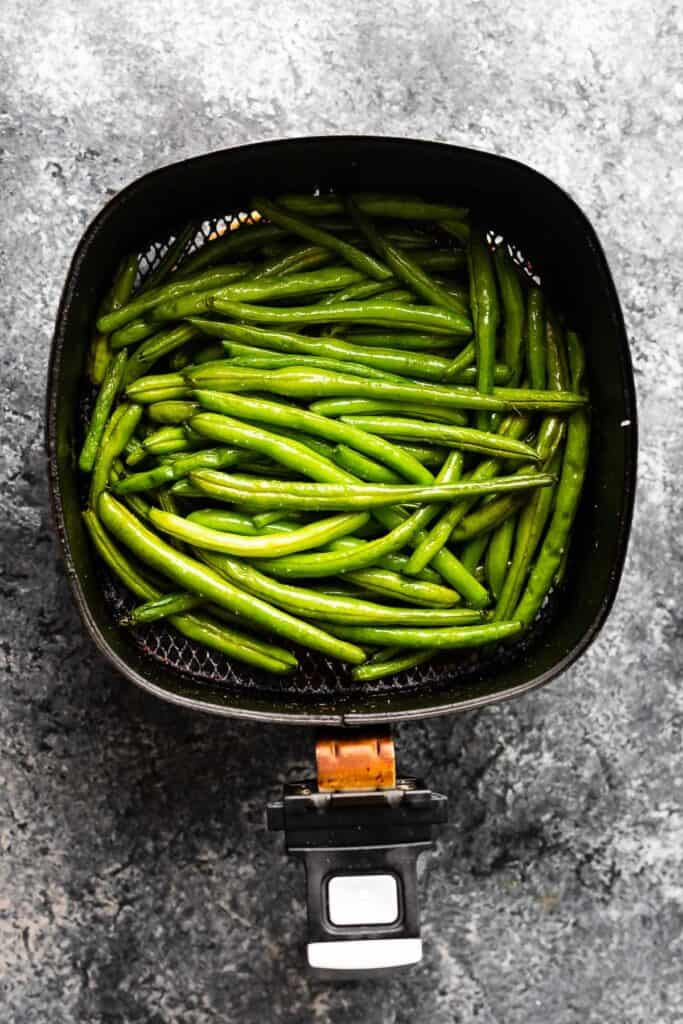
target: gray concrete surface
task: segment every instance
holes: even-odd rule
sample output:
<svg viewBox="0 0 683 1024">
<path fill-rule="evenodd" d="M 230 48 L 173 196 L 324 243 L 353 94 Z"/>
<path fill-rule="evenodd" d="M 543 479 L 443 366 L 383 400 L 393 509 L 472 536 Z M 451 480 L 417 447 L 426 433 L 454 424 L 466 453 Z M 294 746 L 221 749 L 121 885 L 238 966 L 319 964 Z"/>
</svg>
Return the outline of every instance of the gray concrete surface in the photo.
<svg viewBox="0 0 683 1024">
<path fill-rule="evenodd" d="M 400 2 L 346 3 L 189 0 L 116 5 L 97 0 L 5 0 L 0 41 L 0 385 L 1 659 L 0 836 L 0 1018 L 4 1024 L 203 1024 L 213 1021 L 429 1024 L 671 1024 L 682 1021 L 683 836 L 681 726 L 681 343 L 681 9 L 678 3 L 607 0 L 599 4 Z M 433 785 L 451 796 L 451 819 L 423 873 L 425 960 L 414 972 L 371 987 L 313 985 L 302 973 L 302 875 L 262 827 L 263 801 L 310 763 L 309 734 L 189 716 L 136 693 L 99 660 L 77 619 L 50 530 L 43 448 L 43 399 L 51 326 L 70 255 L 84 227 L 105 200 L 136 176 L 163 163 L 222 146 L 275 137 L 343 131 L 445 139 L 527 160 L 569 190 L 593 219 L 606 248 L 625 310 L 637 375 L 642 437 L 637 512 L 625 579 L 609 623 L 588 655 L 556 684 L 511 705 L 399 729 L 402 767 L 426 772 Z"/>
</svg>

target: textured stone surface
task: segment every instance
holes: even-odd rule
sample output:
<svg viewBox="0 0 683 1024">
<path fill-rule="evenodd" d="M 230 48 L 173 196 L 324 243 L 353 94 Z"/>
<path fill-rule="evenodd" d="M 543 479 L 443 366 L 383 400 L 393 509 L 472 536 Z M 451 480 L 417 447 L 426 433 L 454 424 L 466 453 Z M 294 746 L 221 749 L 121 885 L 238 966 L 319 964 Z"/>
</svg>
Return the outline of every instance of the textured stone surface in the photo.
<svg viewBox="0 0 683 1024">
<path fill-rule="evenodd" d="M 608 0 L 602 3 L 371 3 L 169 1 L 121 6 L 97 0 L 5 0 L 0 45 L 0 325 L 0 519 L 2 526 L 0 845 L 0 997 L 3 1024 L 202 1024 L 215 1021 L 539 1024 L 551 1019 L 557 1024 L 671 1024 L 682 1021 L 683 836 L 681 726 L 681 366 L 677 280 L 681 265 L 681 9 L 677 4 Z M 568 189 L 591 216 L 606 247 L 626 313 L 637 377 L 642 437 L 637 512 L 625 579 L 609 623 L 588 655 L 552 687 L 507 706 L 399 729 L 401 763 L 450 795 L 452 817 L 423 873 L 425 961 L 405 976 L 376 986 L 311 984 L 302 973 L 302 876 L 262 826 L 263 801 L 310 764 L 309 734 L 192 717 L 136 693 L 99 660 L 77 620 L 49 529 L 43 437 L 44 382 L 52 321 L 71 252 L 87 222 L 111 193 L 156 165 L 225 145 L 281 136 L 340 130 L 442 139 L 505 153 L 529 162 Z"/>
</svg>

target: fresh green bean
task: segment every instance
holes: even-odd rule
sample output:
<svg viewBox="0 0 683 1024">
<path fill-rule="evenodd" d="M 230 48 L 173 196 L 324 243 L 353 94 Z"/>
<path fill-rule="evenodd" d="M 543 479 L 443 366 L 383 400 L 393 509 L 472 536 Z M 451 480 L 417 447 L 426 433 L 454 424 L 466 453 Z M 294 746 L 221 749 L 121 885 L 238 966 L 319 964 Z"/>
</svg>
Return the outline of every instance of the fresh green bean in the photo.
<svg viewBox="0 0 683 1024">
<path fill-rule="evenodd" d="M 338 253 L 346 262 L 366 276 L 378 280 L 382 280 L 390 276 L 390 271 L 381 263 L 351 244 L 309 222 L 305 218 L 295 215 L 263 197 L 254 197 L 253 205 L 268 219 L 282 228 L 309 240 L 310 242 Z"/>
<path fill-rule="evenodd" d="M 112 496 L 105 492 L 100 497 L 98 511 L 104 526 L 142 561 L 185 589 L 208 599 L 229 611 L 290 640 L 301 643 L 341 660 L 357 664 L 366 660 L 361 648 L 353 644 L 341 643 L 328 633 L 273 606 L 237 588 L 213 570 L 175 549 L 153 533 Z"/>
<path fill-rule="evenodd" d="M 162 304 L 173 302 L 180 297 L 189 294 L 200 293 L 221 288 L 230 282 L 245 276 L 253 270 L 254 264 L 244 263 L 216 267 L 196 275 L 156 287 L 138 294 L 124 306 L 101 317 L 97 323 L 98 329 L 104 333 L 110 333 L 137 319 Z"/>
<path fill-rule="evenodd" d="M 438 628 L 422 628 L 373 626 L 348 626 L 335 623 L 326 623 L 327 628 L 336 635 L 360 643 L 375 645 L 396 645 L 413 649 L 472 648 L 509 639 L 518 635 L 522 630 L 522 624 L 517 621 L 510 621 L 473 625 Z"/>
<path fill-rule="evenodd" d="M 138 262 L 136 254 L 130 254 L 121 261 L 112 286 L 102 302 L 98 312 L 98 318 L 114 310 L 119 308 L 127 302 L 132 291 L 138 268 Z M 88 374 L 92 383 L 97 386 L 101 385 L 103 381 L 112 356 L 110 341 L 108 336 L 96 330 L 92 340 L 88 356 Z"/>
<path fill-rule="evenodd" d="M 515 513 L 524 503 L 525 499 L 515 494 L 506 494 L 482 506 L 465 516 L 452 532 L 451 537 L 458 542 L 463 542 L 483 533 L 489 533 L 507 518 Z M 555 482 L 556 477 L 549 477 L 551 485 Z"/>
<path fill-rule="evenodd" d="M 360 272 L 348 267 L 335 265 L 312 271 L 282 275 L 259 279 L 252 276 L 221 289 L 216 295 L 219 298 L 237 302 L 258 303 L 284 299 L 311 297 L 314 301 L 321 293 L 338 292 L 347 287 L 361 283 L 366 283 L 367 279 Z"/>
<path fill-rule="evenodd" d="M 287 369 L 271 372 L 266 379 L 260 371 L 242 368 L 222 369 L 219 376 L 210 367 L 188 368 L 184 375 L 191 386 L 221 391 L 232 394 L 253 391 L 266 391 L 290 398 L 313 399 L 324 397 L 359 397 L 418 402 L 428 406 L 440 406 L 481 411 L 532 411 L 541 410 L 569 412 L 586 404 L 586 398 L 570 392 L 541 392 L 528 389 L 494 388 L 493 395 L 481 394 L 472 388 L 460 386 L 442 386 L 426 383 L 415 385 L 409 383 L 401 384 L 383 380 L 361 380 L 357 377 L 318 370 Z"/>
<path fill-rule="evenodd" d="M 451 218 L 447 217 L 439 220 L 439 226 L 450 235 L 454 237 L 464 245 L 467 245 L 471 233 L 469 224 L 460 218 Z"/>
<path fill-rule="evenodd" d="M 491 537 L 490 532 L 476 536 L 465 544 L 461 552 L 461 560 L 463 565 L 471 574 L 475 573 L 485 553 Z"/>
<path fill-rule="evenodd" d="M 185 324 L 156 334 L 144 341 L 129 359 L 126 366 L 123 382 L 124 386 L 130 385 L 149 370 L 151 366 L 161 358 L 179 349 L 198 335 L 198 331 L 190 325 Z"/>
<path fill-rule="evenodd" d="M 441 357 L 417 351 L 386 349 L 377 347 L 369 349 L 334 338 L 314 338 L 292 333 L 265 330 L 232 323 L 209 322 L 211 333 L 221 334 L 230 353 L 237 354 L 232 343 L 242 341 L 261 347 L 261 351 L 268 350 L 295 354 L 321 356 L 337 360 L 363 364 L 398 376 L 409 376 L 419 379 L 439 381 L 442 377 L 450 362 Z M 204 321 L 193 321 L 200 327 Z M 507 368 L 502 376 L 508 377 Z"/>
<path fill-rule="evenodd" d="M 449 347 L 454 343 L 454 339 L 444 335 L 422 334 L 414 332 L 391 331 L 387 332 L 377 332 L 354 330 L 348 336 L 346 340 L 356 345 L 385 348 L 420 350 L 438 350 Z"/>
<path fill-rule="evenodd" d="M 150 515 L 151 523 L 162 531 L 202 549 L 241 557 L 272 558 L 317 548 L 338 538 L 352 533 L 368 521 L 369 517 L 366 513 L 334 516 L 304 525 L 295 530 L 255 536 L 249 536 L 212 529 L 190 520 L 152 508 Z"/>
<path fill-rule="evenodd" d="M 449 539 L 454 529 L 472 507 L 474 500 L 469 499 L 454 504 L 442 515 L 426 537 L 418 546 L 411 557 L 406 570 L 410 575 L 421 571 L 437 556 Z M 507 418 L 499 430 L 499 434 L 518 439 L 527 432 L 530 420 L 525 416 L 513 416 Z M 489 480 L 495 478 L 501 467 L 501 461 L 497 459 L 488 459 L 481 462 L 472 472 L 469 478 L 473 480 Z"/>
<path fill-rule="evenodd" d="M 493 532 L 486 551 L 486 575 L 494 598 L 499 600 L 508 572 L 508 564 L 516 527 L 516 517 L 512 516 L 502 522 L 498 528 Z M 551 488 L 546 488 L 543 492 L 551 492 Z M 496 614 L 496 618 L 500 617 Z"/>
<path fill-rule="evenodd" d="M 196 402 L 177 400 L 155 402 L 146 406 L 146 414 L 154 422 L 170 425 L 180 424 L 191 418 L 200 411 L 200 406 Z"/>
<path fill-rule="evenodd" d="M 369 366 L 328 358 L 310 355 L 289 355 L 254 349 L 260 355 L 237 355 L 236 350 L 248 347 L 230 343 L 230 352 L 235 352 L 235 356 L 230 362 L 230 366 L 270 370 L 285 368 L 297 368 L 301 369 L 316 368 L 338 372 L 349 373 L 362 378 L 384 379 L 398 382 L 403 379 L 396 375 L 377 370 Z"/>
<path fill-rule="evenodd" d="M 511 369 L 510 386 L 517 386 L 522 378 L 523 364 L 523 340 L 525 321 L 525 309 L 524 296 L 518 273 L 505 247 L 501 245 L 496 248 L 494 262 L 504 310 L 504 327 L 503 360 Z"/>
<path fill-rule="evenodd" d="M 259 534 L 262 524 L 257 524 L 254 518 L 234 511 L 229 511 L 222 509 L 202 509 L 192 512 L 187 518 L 189 522 L 194 522 L 212 529 L 252 536 Z M 275 513 L 268 513 L 272 517 Z"/>
<path fill-rule="evenodd" d="M 158 429 L 144 438 L 142 445 L 147 455 L 167 455 L 187 451 L 195 445 L 188 437 L 183 427 L 171 426 L 166 426 Z"/>
<path fill-rule="evenodd" d="M 542 536 L 550 514 L 555 494 L 556 487 L 548 487 L 542 495 L 534 494 L 521 510 L 519 514 L 515 545 L 511 564 L 497 602 L 494 618 L 498 620 L 508 618 L 516 609 L 537 548 Z M 550 463 L 550 468 L 555 475 L 561 467 L 560 453 L 556 452 Z"/>
<path fill-rule="evenodd" d="M 110 337 L 111 349 L 116 350 L 128 346 L 135 345 L 151 336 L 156 334 L 159 328 L 157 324 L 143 319 L 137 319 L 132 321 L 113 333 Z"/>
<path fill-rule="evenodd" d="M 387 239 L 375 226 L 371 219 L 361 210 L 354 196 L 347 198 L 347 208 L 350 215 L 368 241 L 371 247 L 377 255 L 390 269 L 398 279 L 402 281 L 414 292 L 429 304 L 469 316 L 469 306 L 448 292 L 433 279 L 426 269 L 407 253 L 391 243 Z"/>
<path fill-rule="evenodd" d="M 322 591 L 284 583 L 235 558 L 211 554 L 207 554 L 205 561 L 237 586 L 294 614 L 315 619 L 325 619 L 332 622 L 354 624 L 360 621 L 370 624 L 388 624 L 447 626 L 469 624 L 482 621 L 482 614 L 476 610 L 460 609 L 413 608 L 383 605 L 349 596 L 331 595 Z"/>
<path fill-rule="evenodd" d="M 242 224 L 239 229 L 226 231 L 218 237 L 207 241 L 200 248 L 185 259 L 176 274 L 177 278 L 184 278 L 197 273 L 207 267 L 226 259 L 229 261 L 235 257 L 259 249 L 273 241 L 285 238 L 288 233 L 273 225 L 258 223 L 254 225 Z"/>
<path fill-rule="evenodd" d="M 545 322 L 543 294 L 540 288 L 532 287 L 528 293 L 527 332 L 527 363 L 531 387 L 538 390 L 544 389 L 546 385 L 546 371 Z"/>
<path fill-rule="evenodd" d="M 302 482 L 297 480 L 265 480 L 211 470 L 198 470 L 190 473 L 190 482 L 211 497 L 231 503 L 243 505 L 257 511 L 271 509 L 318 511 L 323 510 L 355 510 L 386 507 L 406 503 L 431 503 L 457 500 L 461 498 L 547 486 L 556 480 L 551 474 L 531 473 L 501 476 L 489 481 L 472 481 L 426 486 L 405 485 Z"/>
<path fill-rule="evenodd" d="M 370 433 L 377 434 L 395 440 L 429 440 L 440 444 L 496 457 L 537 462 L 540 458 L 535 448 L 520 441 L 501 434 L 496 434 L 471 428 L 387 415 L 379 417 L 364 416 L 343 416 L 342 421 Z"/>
<path fill-rule="evenodd" d="M 431 202 L 412 196 L 370 193 L 356 193 L 355 200 L 362 211 L 370 216 L 385 217 L 398 219 L 439 221 L 443 219 L 462 220 L 467 217 L 468 210 L 463 207 L 455 207 L 445 203 Z M 344 202 L 342 197 L 333 194 L 317 197 L 295 194 L 287 194 L 279 197 L 278 202 L 288 210 L 308 216 L 327 216 L 344 213 Z"/>
<path fill-rule="evenodd" d="M 345 573 L 343 578 L 367 591 L 372 592 L 413 605 L 422 605 L 430 608 L 439 607 L 451 607 L 461 600 L 461 595 L 454 590 L 430 580 L 408 580 L 397 572 L 381 567 L 384 560 L 380 559 L 376 565 L 370 568 Z M 402 555 L 387 556 L 387 561 L 393 558 L 400 560 Z"/>
<path fill-rule="evenodd" d="M 114 415 L 110 432 L 103 440 L 98 451 L 93 471 L 89 496 L 89 504 L 91 508 L 97 508 L 97 502 L 100 494 L 108 485 L 111 468 L 114 461 L 122 454 L 134 432 L 140 420 L 143 410 L 141 406 L 136 404 L 122 405 Z"/>
<path fill-rule="evenodd" d="M 354 481 L 352 477 L 326 457 L 315 452 L 308 446 L 294 439 L 267 430 L 255 424 L 248 424 L 230 417 L 209 412 L 195 415 L 190 421 L 191 428 L 205 437 L 226 444 L 233 444 L 251 451 L 255 451 L 272 459 L 276 462 L 320 482 L 337 482 Z"/>
<path fill-rule="evenodd" d="M 334 461 L 343 468 L 362 479 L 370 482 L 379 483 L 400 484 L 401 480 L 400 476 L 390 469 L 345 445 L 339 444 L 334 451 Z"/>
<path fill-rule="evenodd" d="M 285 252 L 279 252 L 264 263 L 254 275 L 255 279 L 261 280 L 276 276 L 316 269 L 332 261 L 334 254 L 328 249 L 318 246 L 306 244 L 299 244 L 293 247 L 288 247 Z"/>
<path fill-rule="evenodd" d="M 208 292 L 196 297 L 195 308 L 189 303 L 182 304 L 185 300 L 193 298 L 187 296 L 156 308 L 153 312 L 154 319 L 169 318 L 173 319 L 207 311 L 215 312 L 234 320 L 284 326 L 306 326 L 339 322 L 360 323 L 381 327 L 389 325 L 402 329 L 466 336 L 471 333 L 471 323 L 466 316 L 434 307 L 410 305 L 387 301 L 371 300 L 364 302 L 342 302 L 326 305 L 270 307 L 234 302 L 221 298 L 214 293 Z"/>
<path fill-rule="evenodd" d="M 391 294 L 395 301 L 394 279 L 390 278 L 383 281 L 369 280 L 365 279 L 340 291 L 330 293 L 319 301 L 319 305 L 328 305 L 340 302 L 353 301 L 359 301 L 365 299 L 375 298 L 382 295 L 387 296 Z M 411 296 L 409 295 L 406 301 L 410 301 Z"/>
<path fill-rule="evenodd" d="M 181 456 L 147 471 L 136 473 L 127 477 L 113 487 L 113 492 L 118 495 L 145 491 L 157 488 L 188 476 L 194 470 L 204 468 L 221 469 L 240 463 L 242 453 L 239 449 L 217 448 L 204 450 Z"/>
<path fill-rule="evenodd" d="M 557 485 L 555 503 L 551 519 L 524 593 L 515 613 L 525 626 L 530 623 L 538 611 L 560 568 L 578 506 L 588 462 L 590 423 L 588 410 L 581 410 L 569 418 L 560 479 Z M 583 392 L 584 359 L 583 350 L 577 334 L 570 331 L 567 335 L 567 343 L 572 374 L 572 387 Z"/>
<path fill-rule="evenodd" d="M 137 606 L 123 619 L 118 623 L 122 625 L 135 626 L 151 623 L 186 611 L 190 611 L 202 606 L 205 602 L 202 597 L 184 592 L 176 592 L 167 594 L 159 598 Z"/>
<path fill-rule="evenodd" d="M 117 354 L 110 362 L 96 400 L 89 426 L 79 458 L 79 468 L 84 472 L 88 473 L 92 471 L 105 427 L 118 392 L 121 386 L 128 354 L 124 351 Z"/>
<path fill-rule="evenodd" d="M 173 626 L 184 635 L 216 650 L 271 672 L 280 673 L 291 671 L 298 663 L 291 653 L 271 644 L 265 644 L 248 635 L 218 624 L 203 616 L 173 615 L 170 619 Z M 115 545 L 102 526 L 93 510 L 86 510 L 82 514 L 90 536 L 99 555 L 117 577 L 138 597 L 148 601 L 159 600 L 162 596 L 161 592 L 149 583 Z"/>
<path fill-rule="evenodd" d="M 464 426 L 467 422 L 466 414 L 442 407 L 435 409 L 424 409 L 421 405 L 408 403 L 401 403 L 382 400 L 340 398 L 342 399 L 323 399 L 313 403 L 309 406 L 310 410 L 324 416 L 333 417 L 339 417 L 379 413 L 394 415 L 404 414 L 423 419 Z"/>
<path fill-rule="evenodd" d="M 477 389 L 480 394 L 487 395 L 493 393 L 496 340 L 496 333 L 499 320 L 499 308 L 493 264 L 489 247 L 481 229 L 472 230 L 469 242 L 468 255 L 470 274 L 470 297 L 473 321 L 477 371 Z M 490 419 L 484 411 L 477 415 L 477 426 L 484 430 L 488 428 Z M 452 367 L 449 373 L 454 375 L 456 370 Z"/>
<path fill-rule="evenodd" d="M 342 443 L 378 461 L 399 473 L 402 478 L 418 483 L 430 483 L 434 477 L 411 452 L 350 426 L 306 410 L 256 397 L 233 394 L 229 395 L 202 389 L 196 392 L 196 397 L 202 408 L 214 412 L 232 415 L 241 419 L 292 429 L 337 443 Z"/>
<path fill-rule="evenodd" d="M 404 651 L 403 647 L 390 647 L 383 650 L 391 653 L 391 657 L 382 659 L 375 657 L 363 665 L 353 669 L 351 675 L 355 682 L 366 682 L 401 672 L 430 660 L 438 652 L 434 647 L 418 651 L 410 650 Z"/>
</svg>

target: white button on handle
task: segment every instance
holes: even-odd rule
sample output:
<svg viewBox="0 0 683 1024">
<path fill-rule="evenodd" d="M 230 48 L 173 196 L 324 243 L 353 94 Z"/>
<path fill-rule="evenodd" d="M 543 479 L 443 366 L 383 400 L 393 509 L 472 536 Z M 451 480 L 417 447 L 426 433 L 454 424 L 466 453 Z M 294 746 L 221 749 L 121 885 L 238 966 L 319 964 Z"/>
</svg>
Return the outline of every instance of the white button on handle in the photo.
<svg viewBox="0 0 683 1024">
<path fill-rule="evenodd" d="M 381 925 L 393 924 L 399 917 L 398 883 L 393 874 L 364 874 L 362 875 L 337 875 L 329 879 L 327 886 L 327 895 L 328 915 L 331 923 L 336 926 Z"/>
</svg>

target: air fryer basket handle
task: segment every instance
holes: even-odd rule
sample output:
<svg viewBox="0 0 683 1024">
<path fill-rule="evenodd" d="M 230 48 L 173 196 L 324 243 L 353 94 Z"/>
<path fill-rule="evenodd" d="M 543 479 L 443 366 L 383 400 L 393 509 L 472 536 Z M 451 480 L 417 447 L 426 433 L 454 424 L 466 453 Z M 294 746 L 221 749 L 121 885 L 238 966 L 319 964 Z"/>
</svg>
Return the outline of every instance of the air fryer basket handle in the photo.
<svg viewBox="0 0 683 1024">
<path fill-rule="evenodd" d="M 318 778 L 285 786 L 282 800 L 267 805 L 268 828 L 284 831 L 287 851 L 305 862 L 308 923 L 307 961 L 311 972 L 326 978 L 358 978 L 419 963 L 422 954 L 417 883 L 417 862 L 419 855 L 433 847 L 433 826 L 447 820 L 447 798 L 432 792 L 416 779 L 396 778 L 393 772 L 393 745 L 387 738 L 355 737 L 349 741 L 348 734 L 343 738 L 318 740 Z M 358 749 L 359 743 L 372 753 L 364 768 Z M 368 789 L 367 772 L 380 786 Z M 392 746 L 389 772 L 386 744 Z M 341 788 L 342 783 L 354 783 L 356 788 Z M 336 755 L 330 762 L 330 747 Z"/>
</svg>

